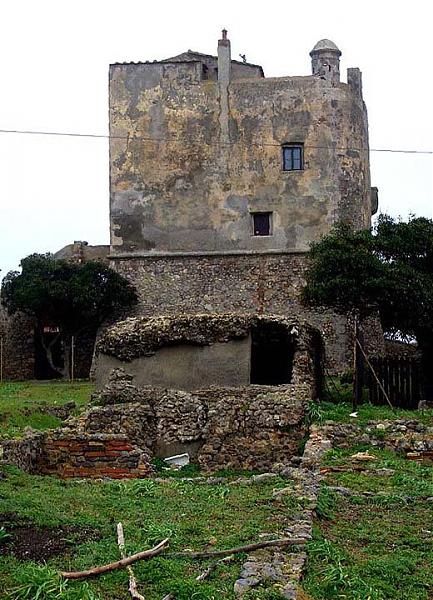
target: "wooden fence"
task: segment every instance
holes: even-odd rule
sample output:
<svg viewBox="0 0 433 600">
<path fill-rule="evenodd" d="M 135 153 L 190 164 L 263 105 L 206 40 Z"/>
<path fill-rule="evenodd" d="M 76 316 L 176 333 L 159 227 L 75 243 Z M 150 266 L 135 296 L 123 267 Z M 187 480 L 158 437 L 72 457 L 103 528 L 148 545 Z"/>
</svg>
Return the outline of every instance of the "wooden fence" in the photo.
<svg viewBox="0 0 433 600">
<path fill-rule="evenodd" d="M 387 395 L 390 401 L 394 407 L 409 409 L 416 409 L 422 397 L 422 389 L 421 372 L 419 360 L 415 358 L 406 357 L 396 358 L 387 357 L 383 358 L 375 358 L 370 360 L 371 364 Z M 371 372 L 367 368 L 368 374 L 369 398 L 371 403 L 379 405 L 387 404 L 383 391 Z"/>
</svg>

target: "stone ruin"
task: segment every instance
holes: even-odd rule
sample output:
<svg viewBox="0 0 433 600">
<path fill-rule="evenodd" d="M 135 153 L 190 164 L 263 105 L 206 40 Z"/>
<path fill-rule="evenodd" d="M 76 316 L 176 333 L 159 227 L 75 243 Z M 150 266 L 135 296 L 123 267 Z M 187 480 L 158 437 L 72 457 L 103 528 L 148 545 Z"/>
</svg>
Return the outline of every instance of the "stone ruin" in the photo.
<svg viewBox="0 0 433 600">
<path fill-rule="evenodd" d="M 152 473 L 151 460 L 185 453 L 205 471 L 224 468 L 265 470 L 296 455 L 307 430 L 305 417 L 308 403 L 316 398 L 320 384 L 321 346 L 319 333 L 306 322 L 282 317 L 224 314 L 220 315 L 185 315 L 165 317 L 135 317 L 116 323 L 101 334 L 96 346 L 93 370 L 97 387 L 90 408 L 77 418 L 70 418 L 62 428 L 3 443 L 3 458 L 33 472 L 55 474 L 65 477 L 145 477 Z"/>
</svg>

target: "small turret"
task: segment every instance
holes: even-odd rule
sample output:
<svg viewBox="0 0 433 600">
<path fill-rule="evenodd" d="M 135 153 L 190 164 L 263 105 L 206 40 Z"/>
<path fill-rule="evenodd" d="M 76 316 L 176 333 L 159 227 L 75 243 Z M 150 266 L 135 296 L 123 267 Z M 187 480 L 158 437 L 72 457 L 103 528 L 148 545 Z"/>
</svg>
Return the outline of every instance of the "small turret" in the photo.
<svg viewBox="0 0 433 600">
<path fill-rule="evenodd" d="M 327 39 L 321 39 L 314 47 L 310 53 L 312 60 L 312 74 L 334 83 L 340 83 L 340 60 L 341 52 L 335 44 L 335 43 Z"/>
</svg>

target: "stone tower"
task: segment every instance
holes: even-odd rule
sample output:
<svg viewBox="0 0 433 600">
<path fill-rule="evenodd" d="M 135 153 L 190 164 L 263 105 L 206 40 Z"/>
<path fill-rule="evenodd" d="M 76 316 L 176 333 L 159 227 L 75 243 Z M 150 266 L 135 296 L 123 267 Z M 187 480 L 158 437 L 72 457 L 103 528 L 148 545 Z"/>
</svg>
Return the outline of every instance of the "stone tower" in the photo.
<svg viewBox="0 0 433 600">
<path fill-rule="evenodd" d="M 162 61 L 110 65 L 110 189 L 111 264 L 134 282 L 141 295 L 141 314 L 236 311 L 287 315 L 302 310 L 299 301 L 309 246 L 330 230 L 335 221 L 346 220 L 358 228 L 369 227 L 372 213 L 367 114 L 362 97 L 361 71 L 350 68 L 347 83 L 340 82 L 339 61 L 341 52 L 333 42 L 321 39 L 311 51 L 313 75 L 265 78 L 261 66 L 231 59 L 229 38 L 225 29 L 218 43 L 217 57 L 190 50 Z M 345 329 L 343 318 L 309 313 L 309 319 L 323 327 L 326 320 L 338 362 L 346 350 L 340 339 Z"/>
</svg>

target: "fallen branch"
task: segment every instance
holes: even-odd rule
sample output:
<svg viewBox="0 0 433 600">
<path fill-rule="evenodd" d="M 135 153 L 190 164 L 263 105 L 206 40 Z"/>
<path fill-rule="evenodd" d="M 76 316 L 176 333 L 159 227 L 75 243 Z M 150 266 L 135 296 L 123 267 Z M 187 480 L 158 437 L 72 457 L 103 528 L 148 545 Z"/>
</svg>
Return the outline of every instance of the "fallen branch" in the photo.
<svg viewBox="0 0 433 600">
<path fill-rule="evenodd" d="M 227 563 L 233 560 L 235 556 L 231 555 L 224 558 L 214 562 L 209 565 L 205 571 L 204 571 L 196 577 L 196 581 L 202 581 L 208 577 L 220 564 Z M 170 593 L 164 596 L 163 600 L 175 600 L 175 594 Z"/>
<path fill-rule="evenodd" d="M 362 466 L 352 466 L 344 467 L 334 466 L 331 466 L 327 467 L 321 467 L 320 469 L 320 473 L 323 474 L 336 472 L 335 473 L 345 472 L 347 473 L 356 472 L 363 472 L 368 471 L 372 471 L 366 467 Z"/>
<path fill-rule="evenodd" d="M 288 538 L 282 538 L 284 539 L 269 540 L 228 549 L 209 552 L 196 552 L 186 551 L 166 554 L 165 557 L 170 558 L 187 558 L 202 559 L 211 558 L 233 554 L 248 552 L 269 547 L 283 547 L 292 545 L 293 546 L 302 545 L 306 543 L 306 539 Z"/>
<path fill-rule="evenodd" d="M 212 563 L 199 575 L 196 577 L 196 581 L 202 581 L 208 577 L 219 565 L 233 561 L 234 557 L 235 556 L 231 555 L 226 557 Z"/>
<path fill-rule="evenodd" d="M 154 547 L 154 548 L 137 553 L 121 560 L 98 567 L 94 567 L 84 571 L 66 572 L 61 572 L 60 575 L 65 578 L 70 579 L 81 579 L 94 576 L 113 571 L 117 569 L 124 568 L 140 560 L 148 559 L 158 555 L 166 548 L 169 542 L 169 538 L 167 538 Z"/>
<path fill-rule="evenodd" d="M 129 590 L 132 600 L 146 600 L 138 591 L 137 586 L 137 582 L 132 568 L 129 564 L 126 568 L 128 572 L 129 576 Z M 122 559 L 126 559 L 125 550 L 125 542 L 124 535 L 123 526 L 120 521 L 117 525 L 117 536 L 119 549 Z"/>
</svg>

